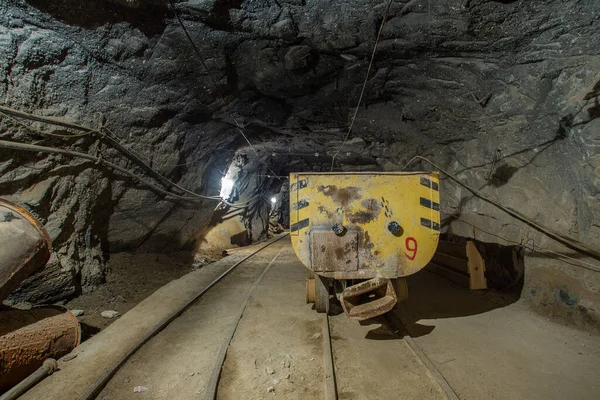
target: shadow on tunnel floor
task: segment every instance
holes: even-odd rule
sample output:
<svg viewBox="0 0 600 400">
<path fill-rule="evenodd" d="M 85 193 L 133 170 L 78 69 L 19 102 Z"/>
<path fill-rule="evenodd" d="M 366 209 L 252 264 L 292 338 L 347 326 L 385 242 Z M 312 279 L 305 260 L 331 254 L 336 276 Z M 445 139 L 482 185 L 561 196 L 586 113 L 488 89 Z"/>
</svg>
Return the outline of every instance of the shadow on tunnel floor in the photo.
<svg viewBox="0 0 600 400">
<path fill-rule="evenodd" d="M 519 300 L 520 291 L 472 290 L 449 281 L 425 269 L 407 278 L 409 289 L 409 298 L 393 312 L 402 322 L 408 334 L 412 337 L 418 337 L 430 333 L 435 327 L 418 323 L 418 321 L 426 319 L 437 319 L 462 317 L 480 314 L 499 308 L 507 306 Z"/>
<path fill-rule="evenodd" d="M 431 272 L 426 268 L 407 278 L 409 291 L 408 299 L 387 315 L 361 322 L 361 325 L 372 325 L 377 326 L 366 334 L 366 339 L 377 340 L 396 340 L 407 335 L 414 338 L 430 334 L 436 327 L 418 322 L 424 320 L 454 318 L 470 316 L 485 313 L 495 309 L 505 307 L 519 300 L 520 296 L 520 290 L 503 291 L 493 290 L 472 290 L 459 285 Z M 397 327 L 390 323 L 390 319 L 401 321 L 401 326 Z"/>
</svg>

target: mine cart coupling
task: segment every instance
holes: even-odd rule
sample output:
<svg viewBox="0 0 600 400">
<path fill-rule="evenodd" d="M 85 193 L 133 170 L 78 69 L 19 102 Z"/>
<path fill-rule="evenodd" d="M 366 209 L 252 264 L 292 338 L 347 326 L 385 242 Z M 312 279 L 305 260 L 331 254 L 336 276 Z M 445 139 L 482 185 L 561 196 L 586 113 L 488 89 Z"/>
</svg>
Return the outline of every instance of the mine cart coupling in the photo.
<svg viewBox="0 0 600 400">
<path fill-rule="evenodd" d="M 392 310 L 398 301 L 398 299 L 391 280 L 384 278 L 374 278 L 348 287 L 341 292 L 340 301 L 345 313 L 350 319 L 361 320 L 372 318 Z"/>
</svg>

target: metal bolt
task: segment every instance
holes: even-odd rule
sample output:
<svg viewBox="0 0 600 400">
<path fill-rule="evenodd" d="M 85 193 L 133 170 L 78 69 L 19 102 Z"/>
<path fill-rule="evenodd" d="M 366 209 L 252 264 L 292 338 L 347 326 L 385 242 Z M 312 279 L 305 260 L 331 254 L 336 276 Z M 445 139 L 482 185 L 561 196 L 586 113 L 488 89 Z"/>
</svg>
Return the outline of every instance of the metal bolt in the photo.
<svg viewBox="0 0 600 400">
<path fill-rule="evenodd" d="M 393 221 L 388 224 L 388 230 L 393 234 L 395 234 L 400 231 L 401 227 L 400 226 L 396 221 Z"/>
<path fill-rule="evenodd" d="M 337 235 L 341 235 L 345 230 L 345 228 L 341 223 L 337 223 L 332 226 L 332 228 L 333 232 L 337 234 Z"/>
</svg>

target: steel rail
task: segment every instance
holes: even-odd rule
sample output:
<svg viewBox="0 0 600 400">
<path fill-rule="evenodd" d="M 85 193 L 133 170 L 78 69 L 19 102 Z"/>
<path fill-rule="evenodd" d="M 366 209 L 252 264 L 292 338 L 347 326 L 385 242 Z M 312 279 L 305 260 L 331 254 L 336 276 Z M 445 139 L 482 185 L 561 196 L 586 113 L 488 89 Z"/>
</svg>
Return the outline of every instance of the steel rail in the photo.
<svg viewBox="0 0 600 400">
<path fill-rule="evenodd" d="M 452 387 L 442 374 L 435 366 L 412 337 L 408 333 L 401 320 L 391 312 L 389 312 L 383 315 L 383 318 L 387 323 L 390 329 L 399 337 L 405 341 L 412 352 L 422 363 L 441 388 L 448 400 L 459 400 L 459 397 Z"/>
<path fill-rule="evenodd" d="M 279 251 L 265 268 L 248 292 L 245 299 L 235 320 L 230 328 L 226 339 L 223 343 L 219 352 L 216 363 L 209 379 L 205 394 L 205 400 L 212 400 L 216 399 L 222 368 L 226 358 L 228 349 L 243 316 L 245 310 L 256 288 L 285 247 L 282 247 Z"/>
<path fill-rule="evenodd" d="M 95 399 L 123 365 L 145 344 L 165 328 L 208 291 L 212 287 L 242 263 L 269 246 L 288 236 L 290 233 L 286 233 L 267 243 L 258 249 L 234 264 L 225 271 L 219 276 L 200 291 L 188 302 L 165 318 L 154 328 L 141 339 L 122 357 L 100 377 L 93 383 L 87 387 L 85 391 L 77 400 L 90 400 Z"/>
<path fill-rule="evenodd" d="M 324 349 L 325 387 L 325 400 L 338 400 L 336 379 L 335 376 L 335 363 L 334 363 L 330 329 L 329 315 L 326 313 L 323 319 L 323 325 L 324 339 L 323 341 Z"/>
<path fill-rule="evenodd" d="M 260 283 L 270 268 L 284 249 L 283 247 L 265 268 L 253 285 L 249 290 L 237 316 L 230 328 L 226 339 L 223 343 L 219 352 L 216 363 L 212 371 L 204 396 L 204 400 L 216 400 L 221 373 L 227 354 L 230 344 L 235 334 L 249 302 L 253 295 L 255 289 Z M 323 347 L 324 359 L 325 381 L 325 400 L 336 400 L 338 399 L 331 340 L 329 322 L 329 316 L 325 313 L 323 317 Z"/>
</svg>

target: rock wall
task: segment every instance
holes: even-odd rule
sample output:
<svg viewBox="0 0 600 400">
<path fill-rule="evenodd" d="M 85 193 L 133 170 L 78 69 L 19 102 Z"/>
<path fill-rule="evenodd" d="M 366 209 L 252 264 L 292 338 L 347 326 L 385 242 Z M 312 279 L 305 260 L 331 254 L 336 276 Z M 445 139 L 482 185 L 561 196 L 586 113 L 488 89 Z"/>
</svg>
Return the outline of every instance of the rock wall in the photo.
<svg viewBox="0 0 600 400">
<path fill-rule="evenodd" d="M 5 105 L 97 127 L 99 118 L 122 140 L 166 176 L 199 193 L 214 194 L 235 150 L 265 168 L 254 178 L 238 183 L 250 192 L 278 183 L 259 175 L 283 174 L 300 169 L 330 170 L 332 154 L 340 147 L 357 101 L 386 2 L 365 0 L 281 0 L 273 2 L 214 0 L 178 1 L 176 6 L 204 61 L 193 51 L 169 9 L 161 2 L 90 0 L 82 11 L 79 1 L 4 1 L 0 18 L 0 91 Z M 596 248 L 600 247 L 600 146 L 597 96 L 583 100 L 600 78 L 600 4 L 595 0 L 412 0 L 392 2 L 353 132 L 334 163 L 335 170 L 401 170 L 414 155 L 423 155 L 479 190 L 545 224 Z M 54 299 L 100 282 L 107 252 L 142 247 L 163 251 L 200 244 L 213 215 L 214 201 L 198 207 L 169 202 L 111 172 L 83 162 L 56 157 L 23 155 L 0 151 L 0 194 L 24 201 L 39 213 L 55 235 L 56 257 L 42 276 L 32 279 L 26 292 L 53 293 Z M 445 231 L 491 243 L 527 245 L 524 297 L 540 307 L 589 325 L 597 325 L 600 283 L 597 260 L 588 259 L 558 244 L 445 179 L 442 188 Z M 3 118 L 0 127 L 2 139 L 28 141 L 92 151 L 95 142 L 84 137 L 76 141 L 33 135 Z M 236 129 L 230 110 L 255 147 L 253 151 Z M 118 161 L 116 152 L 102 148 L 102 156 Z M 567 263 L 542 248 L 574 258 Z M 430 169 L 427 164 L 415 162 L 410 169 Z"/>
<path fill-rule="evenodd" d="M 165 6 L 131 10 L 101 2 L 90 2 L 83 11 L 79 2 L 41 2 L 7 1 L 0 4 L 0 89 L 4 105 L 42 115 L 57 117 L 95 128 L 102 122 L 115 137 L 163 175 L 198 193 L 216 195 L 220 187 L 218 170 L 226 169 L 229 156 L 238 147 L 239 141 L 229 123 L 211 117 L 213 110 L 222 107 L 209 93 L 210 80 L 199 69 L 176 26 L 168 26 Z M 32 301 L 53 301 L 73 295 L 103 282 L 109 252 L 134 249 L 153 251 L 172 251 L 194 246 L 197 236 L 210 220 L 216 202 L 207 200 L 205 204 L 185 204 L 171 201 L 108 169 L 77 159 L 0 149 L 0 195 L 29 206 L 44 222 L 53 240 L 54 253 L 47 267 L 27 281 L 14 296 Z M 3 116 L 0 128 L 0 138 L 86 152 L 97 155 L 139 173 L 134 166 L 112 148 L 98 145 L 95 140 L 85 136 L 73 139 L 46 135 L 51 134 L 70 134 L 66 130 L 35 123 L 26 128 Z"/>
</svg>

